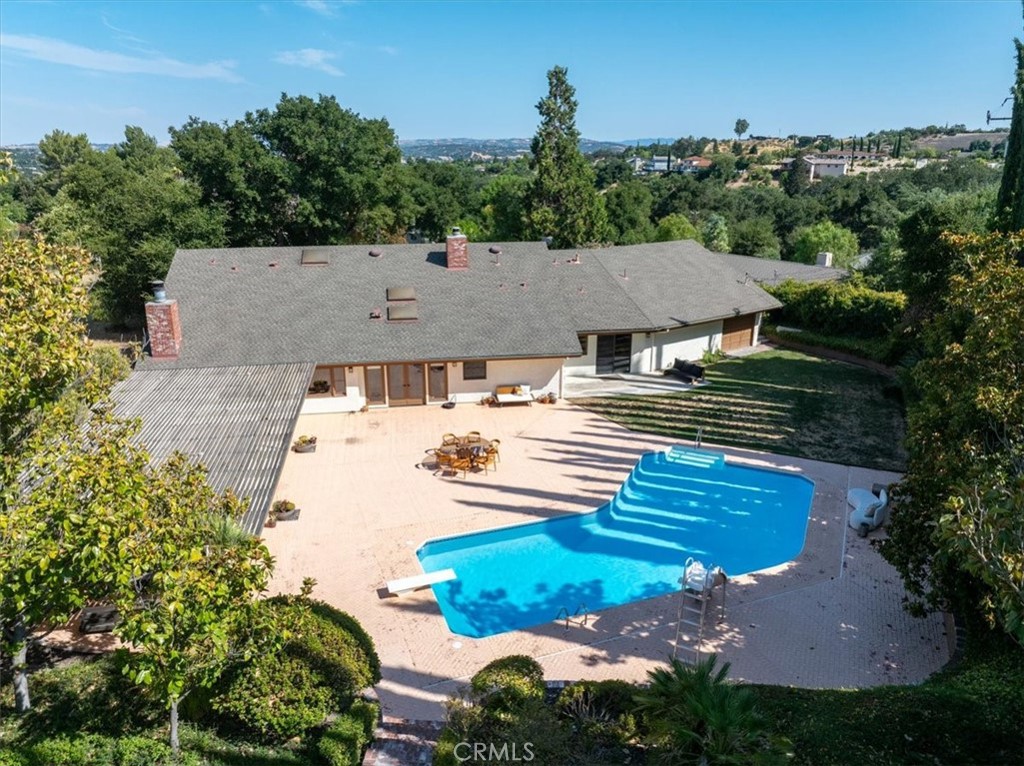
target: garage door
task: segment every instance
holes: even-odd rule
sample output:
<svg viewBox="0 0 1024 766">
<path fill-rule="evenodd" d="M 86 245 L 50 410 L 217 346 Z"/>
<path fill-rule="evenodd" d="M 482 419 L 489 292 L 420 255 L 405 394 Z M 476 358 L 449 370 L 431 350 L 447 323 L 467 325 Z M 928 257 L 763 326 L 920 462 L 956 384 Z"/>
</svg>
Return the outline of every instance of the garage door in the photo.
<svg viewBox="0 0 1024 766">
<path fill-rule="evenodd" d="M 755 313 L 723 320 L 722 351 L 727 352 L 749 347 L 753 342 L 753 334 L 756 317 Z"/>
</svg>

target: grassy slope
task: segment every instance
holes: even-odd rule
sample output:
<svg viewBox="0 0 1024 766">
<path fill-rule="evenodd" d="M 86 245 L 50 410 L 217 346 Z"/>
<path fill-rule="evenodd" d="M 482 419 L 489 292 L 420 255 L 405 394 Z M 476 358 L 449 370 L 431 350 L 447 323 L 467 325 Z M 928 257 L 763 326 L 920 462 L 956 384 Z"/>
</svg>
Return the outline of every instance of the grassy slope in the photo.
<svg viewBox="0 0 1024 766">
<path fill-rule="evenodd" d="M 892 395 L 892 384 L 886 377 L 861 367 L 817 358 L 792 351 L 774 350 L 746 357 L 719 362 L 706 371 L 711 385 L 678 394 L 574 399 L 575 403 L 607 417 L 633 430 L 673 436 L 690 442 L 699 427 L 703 427 L 704 441 L 832 462 L 893 470 L 904 470 L 906 457 L 902 447 L 905 426 L 901 406 Z"/>
<path fill-rule="evenodd" d="M 767 714 L 775 731 L 792 739 L 795 754 L 793 766 L 826 766 L 832 764 L 945 764 L 989 766 L 1024 763 L 1024 651 L 1000 635 L 979 641 L 961 665 L 940 673 L 919 686 L 894 686 L 854 691 L 793 689 L 784 687 L 754 686 L 761 710 Z"/>
</svg>

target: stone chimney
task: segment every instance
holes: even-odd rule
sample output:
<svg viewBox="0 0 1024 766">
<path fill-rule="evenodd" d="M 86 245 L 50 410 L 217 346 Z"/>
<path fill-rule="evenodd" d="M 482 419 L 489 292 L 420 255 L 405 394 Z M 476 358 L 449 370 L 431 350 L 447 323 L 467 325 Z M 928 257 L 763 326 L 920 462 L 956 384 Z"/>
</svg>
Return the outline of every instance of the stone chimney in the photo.
<svg viewBox="0 0 1024 766">
<path fill-rule="evenodd" d="M 827 252 L 820 252 L 817 254 L 816 265 L 832 268 L 833 262 L 833 253 L 825 251 Z"/>
<path fill-rule="evenodd" d="M 155 299 L 145 304 L 146 321 L 150 344 L 150 352 L 153 359 L 173 360 L 178 358 L 182 343 L 182 336 L 178 305 L 176 300 L 168 300 L 163 281 L 154 281 L 151 286 Z"/>
<path fill-rule="evenodd" d="M 459 227 L 453 227 L 452 232 L 446 240 L 447 269 L 469 269 L 468 252 L 468 239 L 461 231 Z"/>
</svg>

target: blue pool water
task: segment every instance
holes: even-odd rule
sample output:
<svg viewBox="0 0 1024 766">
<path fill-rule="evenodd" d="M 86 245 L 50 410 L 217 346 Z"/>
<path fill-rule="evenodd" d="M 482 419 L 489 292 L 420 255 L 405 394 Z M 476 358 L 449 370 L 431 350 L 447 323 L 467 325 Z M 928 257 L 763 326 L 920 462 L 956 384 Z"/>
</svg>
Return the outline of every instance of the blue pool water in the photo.
<svg viewBox="0 0 1024 766">
<path fill-rule="evenodd" d="M 675 448 L 671 452 L 647 453 L 640 460 L 611 500 L 596 511 L 428 541 L 416 552 L 426 573 L 452 567 L 458 579 L 432 586 L 450 631 L 463 636 L 484 637 L 553 621 L 562 607 L 574 612 L 581 603 L 591 612 L 676 591 L 687 557 L 722 567 L 731 577 L 777 565 L 795 558 L 803 547 L 814 487 L 813 482 L 801 476 L 725 463 L 721 454 Z"/>
</svg>

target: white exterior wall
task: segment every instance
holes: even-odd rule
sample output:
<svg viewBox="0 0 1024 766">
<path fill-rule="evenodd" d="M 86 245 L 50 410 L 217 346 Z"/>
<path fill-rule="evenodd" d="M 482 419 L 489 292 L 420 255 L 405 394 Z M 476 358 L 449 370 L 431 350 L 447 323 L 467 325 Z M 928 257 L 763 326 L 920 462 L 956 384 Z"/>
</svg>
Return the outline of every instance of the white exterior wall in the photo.
<svg viewBox="0 0 1024 766">
<path fill-rule="evenodd" d="M 595 374 L 596 363 L 597 335 L 587 335 L 587 354 L 577 357 L 571 357 L 564 360 L 564 369 L 566 375 L 591 375 Z"/>
<path fill-rule="evenodd" d="M 487 378 L 483 380 L 462 380 L 463 367 L 460 361 L 453 368 L 449 362 L 448 375 L 449 396 L 454 396 L 456 401 L 476 403 L 485 396 L 493 394 L 497 386 L 510 385 L 529 385 L 533 393 L 550 392 L 562 397 L 561 374 L 563 358 L 555 358 L 520 360 L 487 360 Z"/>
<path fill-rule="evenodd" d="M 653 372 L 670 367 L 677 358 L 692 361 L 699 361 L 705 352 L 720 348 L 722 337 L 722 321 L 718 321 L 683 327 L 660 333 L 653 333 L 650 337 L 650 349 L 646 356 L 646 364 L 642 372 Z"/>
<path fill-rule="evenodd" d="M 843 161 L 832 163 L 815 163 L 811 165 L 811 171 L 810 178 L 813 179 L 827 176 L 832 177 L 846 176 L 847 172 L 847 163 Z"/>
</svg>

